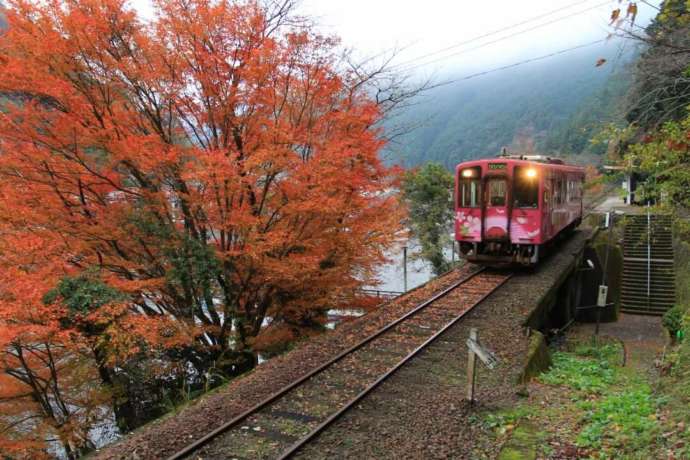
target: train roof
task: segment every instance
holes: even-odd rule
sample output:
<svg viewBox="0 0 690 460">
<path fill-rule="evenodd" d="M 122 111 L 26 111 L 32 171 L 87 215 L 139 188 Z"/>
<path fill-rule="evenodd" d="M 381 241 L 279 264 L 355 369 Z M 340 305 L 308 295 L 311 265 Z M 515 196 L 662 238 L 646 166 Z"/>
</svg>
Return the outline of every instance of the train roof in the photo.
<svg viewBox="0 0 690 460">
<path fill-rule="evenodd" d="M 518 155 L 512 154 L 508 155 L 504 154 L 500 156 L 499 155 L 498 159 L 502 159 L 521 160 L 552 164 L 566 165 L 562 159 L 541 155 Z"/>
<path fill-rule="evenodd" d="M 561 159 L 540 155 L 502 155 L 497 157 L 472 160 L 460 163 L 457 165 L 456 169 L 460 169 L 464 167 L 473 166 L 477 166 L 490 163 L 508 163 L 547 166 L 554 169 L 563 170 L 574 172 L 580 172 L 584 173 L 584 167 L 567 164 Z"/>
</svg>

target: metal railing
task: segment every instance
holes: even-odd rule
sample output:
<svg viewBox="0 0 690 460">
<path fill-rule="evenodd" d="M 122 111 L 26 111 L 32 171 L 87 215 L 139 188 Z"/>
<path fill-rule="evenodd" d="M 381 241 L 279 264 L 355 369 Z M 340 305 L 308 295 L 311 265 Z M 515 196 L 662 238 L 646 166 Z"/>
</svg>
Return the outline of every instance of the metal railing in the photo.
<svg viewBox="0 0 690 460">
<path fill-rule="evenodd" d="M 391 299 L 395 298 L 403 294 L 403 292 L 399 291 L 382 290 L 370 289 L 357 289 L 356 293 L 378 298 Z"/>
</svg>

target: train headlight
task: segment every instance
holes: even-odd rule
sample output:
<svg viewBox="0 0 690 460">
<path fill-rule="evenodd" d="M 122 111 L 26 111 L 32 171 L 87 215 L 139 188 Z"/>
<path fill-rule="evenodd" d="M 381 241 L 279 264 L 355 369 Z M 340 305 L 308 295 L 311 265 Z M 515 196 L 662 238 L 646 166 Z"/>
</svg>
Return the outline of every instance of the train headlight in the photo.
<svg viewBox="0 0 690 460">
<path fill-rule="evenodd" d="M 528 168 L 525 173 L 527 178 L 531 178 L 530 179 L 538 177 L 537 176 L 537 170 L 534 168 Z"/>
<path fill-rule="evenodd" d="M 462 171 L 462 176 L 466 178 L 469 178 L 473 176 L 474 174 L 473 170 L 469 169 L 466 169 Z"/>
</svg>

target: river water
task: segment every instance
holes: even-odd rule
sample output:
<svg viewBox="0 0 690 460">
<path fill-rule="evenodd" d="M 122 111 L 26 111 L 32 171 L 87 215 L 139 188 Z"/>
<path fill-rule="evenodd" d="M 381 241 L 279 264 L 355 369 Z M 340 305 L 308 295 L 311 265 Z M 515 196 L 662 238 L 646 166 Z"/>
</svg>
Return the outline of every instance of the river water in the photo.
<svg viewBox="0 0 690 460">
<path fill-rule="evenodd" d="M 428 281 L 433 275 L 431 268 L 429 264 L 413 256 L 417 249 L 416 241 L 410 240 L 405 243 L 398 246 L 387 255 L 389 262 L 379 268 L 377 275 L 378 281 L 381 283 L 370 288 L 374 289 L 403 292 L 404 290 L 404 260 L 403 247 L 406 243 L 408 247 L 407 274 L 407 289 L 412 289 Z"/>
</svg>

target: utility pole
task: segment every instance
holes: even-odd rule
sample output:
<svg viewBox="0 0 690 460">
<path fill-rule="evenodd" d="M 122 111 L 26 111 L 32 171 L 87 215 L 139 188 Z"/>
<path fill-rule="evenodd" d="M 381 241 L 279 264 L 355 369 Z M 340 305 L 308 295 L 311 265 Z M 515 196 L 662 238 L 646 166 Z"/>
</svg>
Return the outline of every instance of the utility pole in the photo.
<svg viewBox="0 0 690 460">
<path fill-rule="evenodd" d="M 609 212 L 606 219 L 608 226 L 608 235 L 602 275 L 602 282 L 599 288 L 599 292 L 597 302 L 595 336 L 598 337 L 600 328 L 601 309 L 607 305 L 606 299 L 607 301 L 608 289 L 607 282 L 609 254 L 611 250 L 612 236 L 612 232 L 614 224 L 614 220 L 615 212 Z"/>
<path fill-rule="evenodd" d="M 408 288 L 407 277 L 407 251 L 408 247 L 404 245 L 403 250 L 403 262 L 404 282 L 404 292 L 407 292 Z"/>
</svg>

